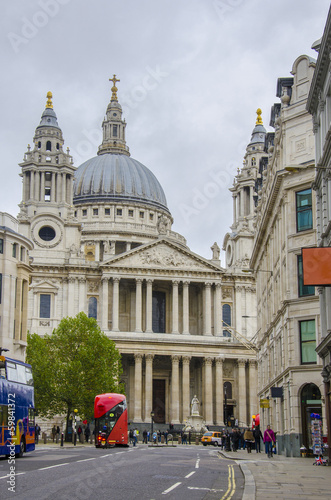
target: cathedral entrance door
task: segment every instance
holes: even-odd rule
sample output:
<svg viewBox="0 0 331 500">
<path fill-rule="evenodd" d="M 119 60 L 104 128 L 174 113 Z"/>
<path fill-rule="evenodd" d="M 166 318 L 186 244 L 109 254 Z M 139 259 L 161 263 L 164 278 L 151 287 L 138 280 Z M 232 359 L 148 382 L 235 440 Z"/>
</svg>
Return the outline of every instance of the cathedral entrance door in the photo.
<svg viewBox="0 0 331 500">
<path fill-rule="evenodd" d="M 165 423 L 165 379 L 153 379 L 153 399 L 154 423 Z"/>
</svg>

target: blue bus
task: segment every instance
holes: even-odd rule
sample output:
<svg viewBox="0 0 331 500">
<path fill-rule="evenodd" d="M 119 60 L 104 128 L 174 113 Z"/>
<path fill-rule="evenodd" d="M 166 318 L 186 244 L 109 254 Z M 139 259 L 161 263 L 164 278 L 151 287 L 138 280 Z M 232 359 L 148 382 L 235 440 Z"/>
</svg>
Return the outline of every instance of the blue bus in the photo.
<svg viewBox="0 0 331 500">
<path fill-rule="evenodd" d="M 2 355 L 0 357 L 0 455 L 4 455 L 20 457 L 26 452 L 35 450 L 35 423 L 34 392 L 32 372 L 31 366 L 20 361 L 9 358 Z"/>
</svg>

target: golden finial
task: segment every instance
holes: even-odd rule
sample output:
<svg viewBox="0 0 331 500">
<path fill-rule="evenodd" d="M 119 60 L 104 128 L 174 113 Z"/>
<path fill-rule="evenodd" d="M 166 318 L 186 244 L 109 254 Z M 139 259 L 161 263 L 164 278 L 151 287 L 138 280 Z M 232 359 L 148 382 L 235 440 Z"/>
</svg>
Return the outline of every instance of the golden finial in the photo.
<svg viewBox="0 0 331 500">
<path fill-rule="evenodd" d="M 50 92 L 47 92 L 47 97 L 46 95 L 47 99 L 46 108 L 50 108 L 53 109 L 52 98 L 52 92 L 48 91 Z"/>
<path fill-rule="evenodd" d="M 119 79 L 116 79 L 116 75 L 114 74 L 112 79 L 110 79 L 108 80 L 113 82 L 113 87 L 111 89 L 112 92 L 111 101 L 118 101 L 117 96 L 117 92 L 118 88 L 116 87 L 116 83 L 120 81 Z"/>
<path fill-rule="evenodd" d="M 262 116 L 261 118 L 262 111 L 259 107 L 256 112 L 258 116 L 257 115 L 256 125 L 263 125 Z"/>
</svg>

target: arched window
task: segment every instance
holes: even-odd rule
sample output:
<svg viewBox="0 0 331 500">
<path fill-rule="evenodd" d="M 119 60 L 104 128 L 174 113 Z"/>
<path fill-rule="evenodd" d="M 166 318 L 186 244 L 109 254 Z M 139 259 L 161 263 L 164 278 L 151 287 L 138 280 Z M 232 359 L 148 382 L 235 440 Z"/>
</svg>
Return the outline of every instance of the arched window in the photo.
<svg viewBox="0 0 331 500">
<path fill-rule="evenodd" d="M 94 318 L 97 319 L 97 300 L 95 297 L 91 297 L 89 298 L 88 309 L 88 317 Z"/>
<path fill-rule="evenodd" d="M 256 166 L 256 158 L 254 157 L 252 157 L 251 162 L 251 166 Z"/>
<path fill-rule="evenodd" d="M 228 304 L 224 304 L 222 308 L 223 332 L 223 336 L 227 337 L 231 337 L 231 333 L 230 332 L 227 328 L 230 326 L 231 326 L 231 306 Z"/>
<path fill-rule="evenodd" d="M 51 141 L 47 141 L 46 144 L 46 151 L 51 151 Z"/>
<path fill-rule="evenodd" d="M 228 399 L 232 399 L 232 386 L 231 382 L 224 382 L 224 398 L 226 397 Z"/>
</svg>

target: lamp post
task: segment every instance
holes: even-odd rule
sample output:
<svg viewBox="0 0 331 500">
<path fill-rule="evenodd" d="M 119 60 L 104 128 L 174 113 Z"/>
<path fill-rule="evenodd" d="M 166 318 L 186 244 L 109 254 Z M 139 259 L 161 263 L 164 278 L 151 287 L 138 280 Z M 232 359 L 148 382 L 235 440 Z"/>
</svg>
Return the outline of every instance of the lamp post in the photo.
<svg viewBox="0 0 331 500">
<path fill-rule="evenodd" d="M 150 439 L 151 437 L 151 442 L 153 442 L 153 423 L 154 411 L 151 411 L 151 434 Z"/>
<path fill-rule="evenodd" d="M 74 409 L 74 446 L 76 446 L 77 436 L 76 425 L 76 421 L 78 410 L 76 409 Z"/>
</svg>

